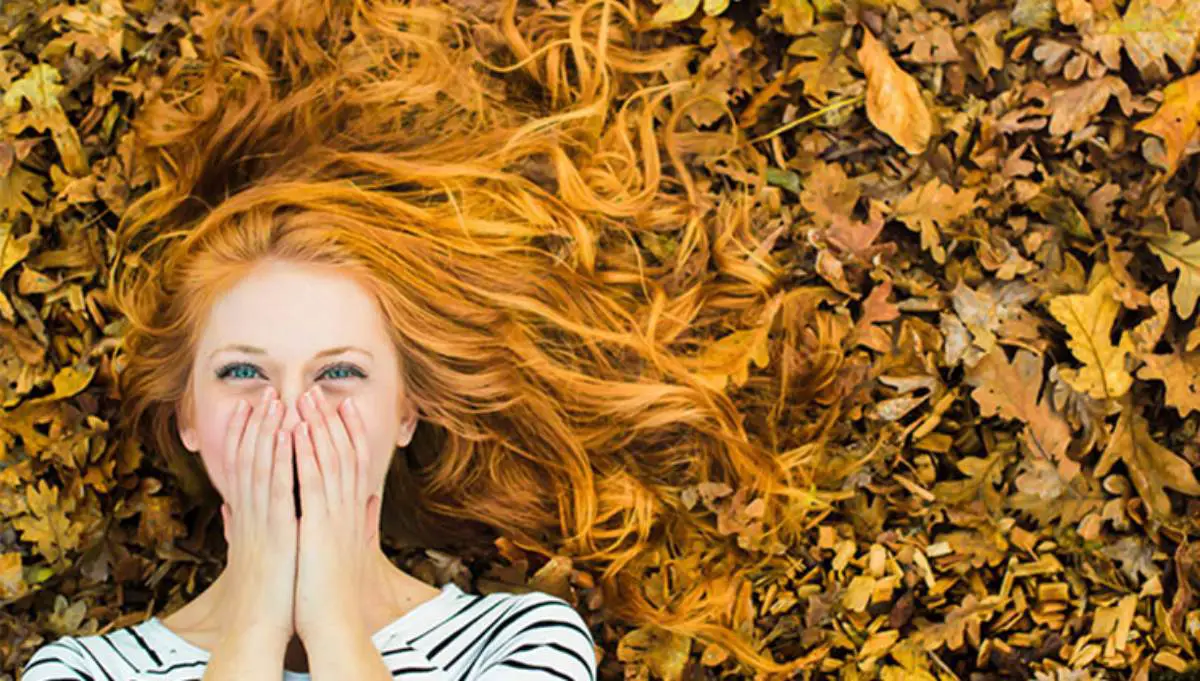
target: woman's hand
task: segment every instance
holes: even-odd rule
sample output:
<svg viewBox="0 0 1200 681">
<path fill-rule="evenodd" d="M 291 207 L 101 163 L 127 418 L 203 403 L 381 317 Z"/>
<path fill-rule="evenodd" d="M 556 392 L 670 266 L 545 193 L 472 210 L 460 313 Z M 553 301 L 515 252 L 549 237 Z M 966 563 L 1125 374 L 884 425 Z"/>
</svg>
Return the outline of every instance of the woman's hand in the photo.
<svg viewBox="0 0 1200 681">
<path fill-rule="evenodd" d="M 362 624 L 362 595 L 360 588 L 366 576 L 368 549 L 379 531 L 380 498 L 368 490 L 366 471 L 369 456 L 364 425 L 351 400 L 344 400 L 335 410 L 316 386 L 299 399 L 302 421 L 297 425 L 294 437 L 302 510 L 299 526 L 299 540 L 295 605 L 295 629 L 303 641 L 321 637 L 321 627 L 331 627 L 338 630 Z"/>
<path fill-rule="evenodd" d="M 230 420 L 225 440 L 224 465 L 230 476 L 222 509 L 225 536 L 229 546 L 226 573 L 230 590 L 222 599 L 230 610 L 223 616 L 231 631 L 258 630 L 285 646 L 293 635 L 294 585 L 297 561 L 298 536 L 293 494 L 292 442 L 290 432 L 280 429 L 286 406 L 276 398 L 273 388 L 268 387 L 253 410 L 246 401 L 241 401 Z"/>
</svg>

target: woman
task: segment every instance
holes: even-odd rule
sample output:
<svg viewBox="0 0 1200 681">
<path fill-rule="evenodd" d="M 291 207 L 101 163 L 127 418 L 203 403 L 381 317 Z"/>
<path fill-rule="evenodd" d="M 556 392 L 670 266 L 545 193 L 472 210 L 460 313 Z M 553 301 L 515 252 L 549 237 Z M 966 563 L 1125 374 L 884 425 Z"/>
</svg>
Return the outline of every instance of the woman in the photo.
<svg viewBox="0 0 1200 681">
<path fill-rule="evenodd" d="M 227 290 L 217 292 L 211 279 L 202 290 L 217 294 L 202 320 L 179 318 L 197 334 L 179 424 L 182 444 L 199 455 L 222 497 L 230 561 L 218 579 L 200 596 L 172 615 L 102 635 L 63 638 L 40 648 L 26 666 L 23 679 L 261 678 L 578 679 L 596 679 L 592 637 L 579 614 L 564 600 L 545 594 L 471 596 L 449 583 L 439 591 L 396 568 L 381 550 L 378 536 L 380 500 L 392 452 L 410 442 L 418 417 L 401 379 L 405 372 L 373 292 L 341 268 L 255 256 L 231 266 L 247 268 Z"/>
<path fill-rule="evenodd" d="M 597 567 L 599 588 L 588 599 L 609 617 L 718 645 L 760 671 L 787 674 L 727 613 L 748 611 L 743 585 L 757 571 L 793 567 L 780 553 L 806 531 L 806 505 L 787 506 L 789 494 L 811 500 L 792 470 L 809 460 L 808 447 L 779 452 L 748 439 L 741 414 L 694 353 L 700 338 L 723 334 L 731 314 L 765 330 L 792 304 L 770 292 L 779 271 L 758 254 L 760 237 L 751 228 L 754 186 L 715 212 L 682 161 L 716 158 L 732 178 L 763 178 L 765 162 L 755 154 L 752 173 L 723 133 L 675 134 L 686 99 L 657 132 L 658 106 L 686 85 L 692 47 L 650 49 L 615 18 L 636 26 L 635 11 L 614 2 L 521 3 L 471 4 L 498 14 L 477 20 L 433 3 L 392 0 L 266 0 L 205 6 L 192 18 L 198 59 L 178 59 L 164 79 L 161 99 L 138 114 L 137 168 L 152 168 L 157 185 L 127 207 L 118 229 L 110 291 L 128 322 L 121 375 L 122 410 L 130 432 L 152 447 L 198 505 L 223 508 L 229 564 L 208 590 L 173 614 L 106 635 L 48 642 L 26 666 L 26 679 L 285 675 L 479 679 L 590 679 L 597 673 L 590 632 L 567 601 L 544 593 L 469 595 L 450 584 L 438 590 L 396 568 L 380 551 L 381 534 L 428 547 L 500 533 L 522 549 Z M 759 424 L 778 422 L 790 384 L 822 385 L 837 366 L 797 372 L 800 324 L 785 325 L 782 381 L 752 417 Z M 694 498 L 700 484 L 727 485 L 757 507 L 757 536 L 725 530 L 706 487 L 703 507 Z M 770 437 L 777 444 L 808 431 L 794 427 Z M 672 82 L 637 90 L 644 73 Z M 265 414 L 267 386 L 278 396 L 276 412 Z"/>
</svg>

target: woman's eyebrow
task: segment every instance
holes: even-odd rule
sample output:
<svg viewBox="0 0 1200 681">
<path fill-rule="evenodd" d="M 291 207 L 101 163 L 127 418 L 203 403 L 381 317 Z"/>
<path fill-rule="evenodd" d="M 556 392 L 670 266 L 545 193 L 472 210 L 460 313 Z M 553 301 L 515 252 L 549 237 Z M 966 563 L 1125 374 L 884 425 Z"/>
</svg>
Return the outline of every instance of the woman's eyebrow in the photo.
<svg viewBox="0 0 1200 681">
<path fill-rule="evenodd" d="M 250 354 L 257 354 L 262 355 L 267 354 L 265 349 L 254 346 L 243 344 L 229 344 L 213 351 L 210 355 L 210 359 L 218 353 L 224 351 L 238 351 Z M 373 354 L 369 351 L 355 346 L 339 346 L 324 350 L 315 354 L 314 357 L 318 358 L 338 354 L 349 351 L 356 351 L 365 354 L 374 360 Z"/>
</svg>

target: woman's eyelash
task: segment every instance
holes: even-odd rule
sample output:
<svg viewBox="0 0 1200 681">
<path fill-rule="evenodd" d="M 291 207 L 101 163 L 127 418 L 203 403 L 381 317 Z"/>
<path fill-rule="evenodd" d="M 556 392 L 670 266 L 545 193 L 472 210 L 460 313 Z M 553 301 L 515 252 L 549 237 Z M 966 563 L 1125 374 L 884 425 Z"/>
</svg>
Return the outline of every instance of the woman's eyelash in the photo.
<svg viewBox="0 0 1200 681">
<path fill-rule="evenodd" d="M 243 362 L 236 362 L 225 365 L 216 371 L 216 375 L 218 379 L 224 379 L 230 375 L 234 370 L 242 368 L 249 368 L 259 372 L 261 374 L 261 368 L 254 364 Z M 338 378 L 350 378 L 352 377 L 363 378 L 367 377 L 359 368 L 352 364 L 346 363 L 338 363 L 325 368 L 322 373 L 332 370 L 347 370 L 353 374 L 352 376 L 343 376 Z M 244 378 L 253 378 L 251 377 L 241 377 Z"/>
</svg>

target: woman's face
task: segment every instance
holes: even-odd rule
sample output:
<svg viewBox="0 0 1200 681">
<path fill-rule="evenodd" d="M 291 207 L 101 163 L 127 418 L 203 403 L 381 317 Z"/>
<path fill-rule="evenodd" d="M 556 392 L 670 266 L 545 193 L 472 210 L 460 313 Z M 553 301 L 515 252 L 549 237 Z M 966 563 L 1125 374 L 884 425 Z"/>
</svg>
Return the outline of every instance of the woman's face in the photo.
<svg viewBox="0 0 1200 681">
<path fill-rule="evenodd" d="M 364 421 L 369 449 L 368 489 L 380 494 L 395 447 L 408 445 L 418 418 L 402 382 L 398 354 L 385 329 L 385 319 L 368 291 L 354 280 L 331 269 L 272 260 L 262 263 L 213 304 L 192 367 L 193 414 L 180 414 L 180 438 L 189 450 L 199 452 L 213 483 L 224 498 L 232 480 L 224 465 L 222 447 L 228 425 L 239 398 L 256 406 L 266 385 L 273 385 L 286 409 L 281 427 L 290 430 L 300 421 L 298 399 L 311 387 L 319 384 L 332 409 L 351 396 Z"/>
</svg>

